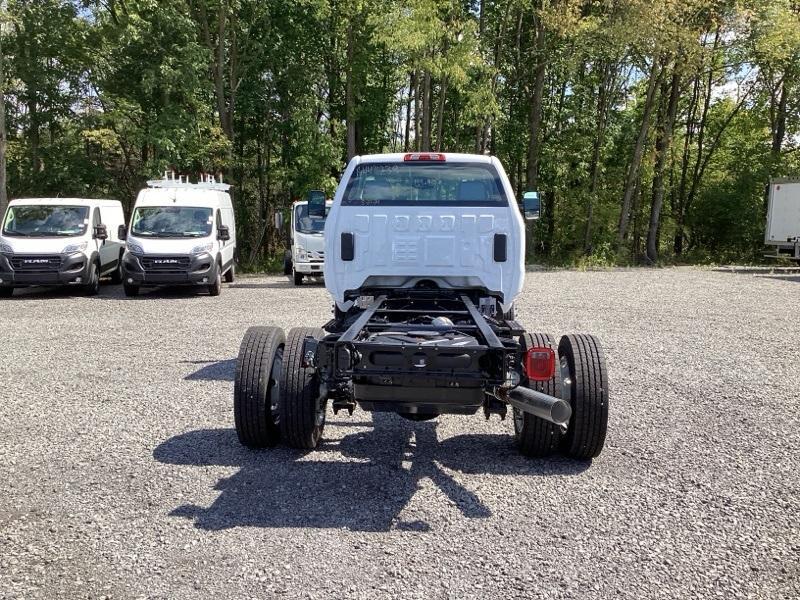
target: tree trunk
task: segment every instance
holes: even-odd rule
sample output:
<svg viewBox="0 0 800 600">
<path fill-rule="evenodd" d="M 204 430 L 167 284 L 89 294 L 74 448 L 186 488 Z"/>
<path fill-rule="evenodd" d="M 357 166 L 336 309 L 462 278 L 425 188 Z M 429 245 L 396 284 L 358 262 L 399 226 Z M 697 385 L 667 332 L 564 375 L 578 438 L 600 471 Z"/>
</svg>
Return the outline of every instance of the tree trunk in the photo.
<svg viewBox="0 0 800 600">
<path fill-rule="evenodd" d="M 431 116 L 431 73 L 426 69 L 424 73 L 423 82 L 422 105 L 422 141 L 421 152 L 430 151 L 431 147 L 431 125 L 432 121 Z"/>
<path fill-rule="evenodd" d="M 420 151 L 421 147 L 420 124 L 421 124 L 420 113 L 420 80 L 419 71 L 415 69 L 414 84 L 415 82 L 414 95 L 414 147 L 415 151 Z"/>
<path fill-rule="evenodd" d="M 443 129 L 444 117 L 444 111 L 446 100 L 447 84 L 447 80 L 443 78 L 441 85 L 440 95 L 437 120 L 437 130 L 435 151 L 440 152 L 442 148 Z"/>
<path fill-rule="evenodd" d="M 218 13 L 217 26 L 216 52 L 214 70 L 214 80 L 217 109 L 219 116 L 221 128 L 230 141 L 233 139 L 233 134 L 228 111 L 225 93 L 225 71 L 226 51 L 225 47 L 226 31 L 227 3 L 223 2 L 220 6 Z"/>
<path fill-rule="evenodd" d="M 542 22 L 537 18 L 535 24 L 535 50 L 534 54 L 536 62 L 534 72 L 534 78 L 530 102 L 529 119 L 529 131 L 526 179 L 528 191 L 536 191 L 539 174 L 539 156 L 540 152 L 539 141 L 541 133 L 542 115 L 542 104 L 546 69 L 545 44 L 545 32 Z"/>
<path fill-rule="evenodd" d="M 2 219 L 8 204 L 7 187 L 6 155 L 7 147 L 6 114 L 5 107 L 5 60 L 4 51 L 2 45 L 2 31 L 0 28 L 0 219 Z"/>
<path fill-rule="evenodd" d="M 663 123 L 659 130 L 659 134 L 656 143 L 656 163 L 654 171 L 652 204 L 648 232 L 646 253 L 648 261 L 652 263 L 656 262 L 658 258 L 658 234 L 660 223 L 660 217 L 665 193 L 664 176 L 667 160 L 670 150 L 680 94 L 680 62 L 677 58 L 673 68 L 672 80 L 667 91 L 666 86 L 662 93 L 669 93 L 669 99 Z"/>
<path fill-rule="evenodd" d="M 409 93 L 406 105 L 404 140 L 404 152 L 409 152 L 410 148 L 410 127 L 411 115 L 412 99 L 415 83 L 415 73 L 413 70 L 410 75 Z"/>
<path fill-rule="evenodd" d="M 658 59 L 654 55 L 653 64 L 649 79 L 641 125 L 628 171 L 617 233 L 617 249 L 620 250 L 624 241 L 630 218 L 631 207 L 638 179 L 641 163 L 650 127 L 650 120 L 655 102 L 655 98 L 661 74 Z"/>
<path fill-rule="evenodd" d="M 356 134 L 355 111 L 355 104 L 353 94 L 353 61 L 355 50 L 355 46 L 353 22 L 353 17 L 351 17 L 348 23 L 347 34 L 347 67 L 345 93 L 346 119 L 347 131 L 347 161 L 349 162 L 356 154 Z"/>
</svg>

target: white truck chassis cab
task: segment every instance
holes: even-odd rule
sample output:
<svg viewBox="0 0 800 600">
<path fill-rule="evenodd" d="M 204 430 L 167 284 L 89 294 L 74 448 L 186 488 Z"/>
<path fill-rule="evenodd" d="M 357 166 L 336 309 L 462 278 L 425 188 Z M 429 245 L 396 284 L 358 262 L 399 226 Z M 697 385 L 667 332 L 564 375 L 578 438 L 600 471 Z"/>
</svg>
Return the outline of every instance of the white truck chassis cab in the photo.
<svg viewBox="0 0 800 600">
<path fill-rule="evenodd" d="M 304 277 L 322 277 L 325 254 L 325 246 L 324 235 L 325 217 L 313 217 L 308 214 L 308 201 L 299 201 L 292 204 L 291 212 L 291 248 L 287 257 L 287 263 L 284 267 L 284 273 L 292 276 L 293 285 L 301 285 Z M 326 213 L 333 204 L 329 200 L 326 204 Z"/>
<path fill-rule="evenodd" d="M 149 187 L 139 193 L 131 217 L 130 227 L 122 233 L 128 244 L 123 259 L 123 285 L 127 296 L 137 296 L 141 287 L 173 285 L 199 286 L 207 289 L 212 296 L 220 295 L 223 280 L 233 283 L 235 271 L 236 230 L 233 206 L 229 192 L 230 185 L 216 182 L 211 178 L 196 184 L 166 178 L 147 182 Z"/>
<path fill-rule="evenodd" d="M 283 442 L 296 448 L 314 448 L 321 439 L 327 407 L 352 414 L 357 406 L 366 411 L 393 412 L 416 422 L 447 414 L 505 416 L 512 407 L 516 446 L 524 455 L 541 456 L 562 452 L 575 459 L 591 459 L 603 450 L 608 416 L 608 385 L 605 359 L 599 341 L 591 335 L 564 335 L 558 344 L 548 333 L 528 333 L 514 318 L 514 303 L 524 284 L 524 219 L 538 218 L 538 194 L 526 193 L 520 210 L 501 164 L 496 158 L 461 154 L 417 153 L 355 157 L 348 166 L 338 188 L 325 225 L 325 283 L 334 303 L 334 318 L 319 328 L 294 328 L 287 334 L 275 327 L 251 327 L 245 336 L 238 357 L 234 394 L 234 418 L 240 442 L 258 448 Z M 322 204 L 308 207 L 311 215 L 324 211 Z"/>
<path fill-rule="evenodd" d="M 18 199 L 10 202 L 0 228 L 0 297 L 11 297 L 14 288 L 63 285 L 77 287 L 90 296 L 99 293 L 100 276 L 110 275 L 114 283 L 121 283 L 121 259 L 124 245 L 118 236 L 118 227 L 124 225 L 123 210 L 120 201 L 91 199 L 42 198 L 38 199 Z"/>
</svg>

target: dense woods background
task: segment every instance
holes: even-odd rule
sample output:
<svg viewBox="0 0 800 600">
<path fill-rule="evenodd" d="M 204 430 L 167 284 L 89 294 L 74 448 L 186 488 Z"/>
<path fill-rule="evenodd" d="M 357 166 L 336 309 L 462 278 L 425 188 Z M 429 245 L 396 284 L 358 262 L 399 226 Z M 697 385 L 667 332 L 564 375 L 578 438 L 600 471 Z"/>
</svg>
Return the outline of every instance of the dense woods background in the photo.
<svg viewBox="0 0 800 600">
<path fill-rule="evenodd" d="M 243 260 L 256 261 L 279 249 L 283 237 L 273 229 L 272 214 L 315 187 L 332 192 L 348 158 L 354 154 L 415 149 L 491 153 L 501 158 L 518 193 L 532 188 L 544 192 L 544 211 L 531 248 L 537 260 L 607 262 L 752 259 L 762 252 L 766 186 L 770 177 L 800 174 L 800 0 L 158 0 L 9 0 L 2 3 L 0 126 L 0 198 L 44 195 L 113 197 L 129 205 L 146 180 L 171 169 L 181 173 L 217 172 L 234 185 Z"/>
</svg>

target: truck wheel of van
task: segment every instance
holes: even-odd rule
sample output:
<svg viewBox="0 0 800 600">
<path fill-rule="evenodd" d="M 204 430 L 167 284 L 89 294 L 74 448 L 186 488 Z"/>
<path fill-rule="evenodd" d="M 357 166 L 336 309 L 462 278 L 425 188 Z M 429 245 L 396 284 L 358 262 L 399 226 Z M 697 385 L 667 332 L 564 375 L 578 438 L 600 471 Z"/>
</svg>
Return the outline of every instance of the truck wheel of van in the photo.
<svg viewBox="0 0 800 600">
<path fill-rule="evenodd" d="M 211 296 L 219 296 L 221 292 L 222 286 L 222 267 L 221 263 L 218 258 L 217 262 L 216 275 L 213 283 L 208 286 L 208 291 Z"/>
<path fill-rule="evenodd" d="M 124 254 L 124 250 L 120 251 L 116 269 L 112 272 L 111 277 L 111 283 L 115 285 L 119 285 L 123 282 L 123 278 L 122 263 Z"/>
<path fill-rule="evenodd" d="M 296 286 L 302 285 L 303 278 L 303 274 L 298 272 L 293 269 L 292 272 L 293 280 L 293 284 Z"/>
<path fill-rule="evenodd" d="M 100 266 L 98 260 L 93 260 L 89 267 L 88 280 L 83 289 L 86 296 L 93 296 L 99 294 L 100 288 Z"/>
<path fill-rule="evenodd" d="M 226 283 L 233 283 L 235 279 L 235 263 L 232 263 L 229 269 L 225 272 L 224 279 Z"/>
</svg>

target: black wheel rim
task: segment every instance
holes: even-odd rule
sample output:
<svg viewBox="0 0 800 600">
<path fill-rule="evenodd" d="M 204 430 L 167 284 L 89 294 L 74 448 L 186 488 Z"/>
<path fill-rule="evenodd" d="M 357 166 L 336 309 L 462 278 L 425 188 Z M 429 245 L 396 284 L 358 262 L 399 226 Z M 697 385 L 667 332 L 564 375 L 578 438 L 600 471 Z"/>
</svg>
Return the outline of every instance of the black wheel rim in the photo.
<svg viewBox="0 0 800 600">
<path fill-rule="evenodd" d="M 283 357 L 284 347 L 280 346 L 276 352 L 271 367 L 266 401 L 267 400 L 271 416 L 272 422 L 277 425 L 279 421 L 280 414 L 279 410 L 280 388 L 280 382 L 283 366 Z"/>
</svg>

